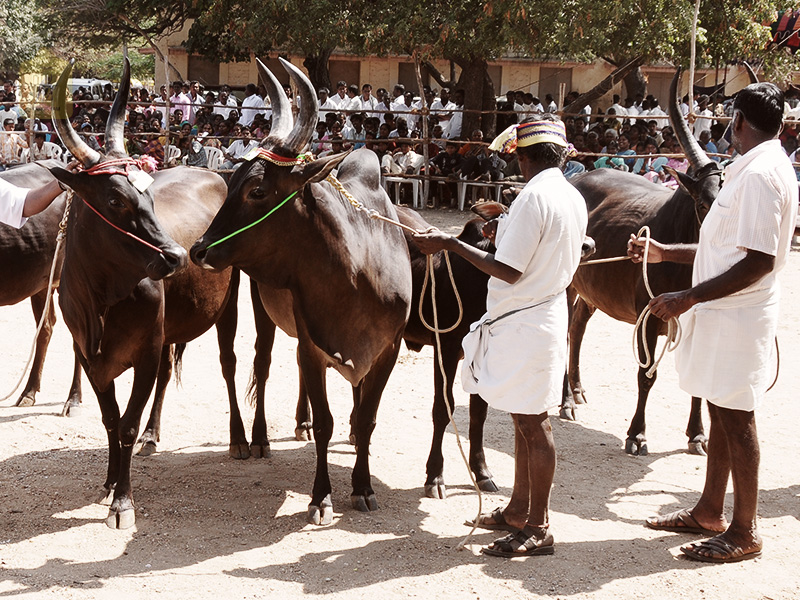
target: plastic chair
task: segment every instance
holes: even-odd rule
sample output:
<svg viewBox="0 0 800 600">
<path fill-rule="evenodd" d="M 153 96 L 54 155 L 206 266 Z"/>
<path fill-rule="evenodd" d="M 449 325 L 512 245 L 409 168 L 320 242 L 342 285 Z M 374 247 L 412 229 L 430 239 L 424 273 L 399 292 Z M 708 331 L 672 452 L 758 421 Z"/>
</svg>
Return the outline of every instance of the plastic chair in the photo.
<svg viewBox="0 0 800 600">
<path fill-rule="evenodd" d="M 501 202 L 502 194 L 502 182 L 496 182 L 477 180 L 468 180 L 462 177 L 457 181 L 458 201 L 459 210 L 463 211 L 464 210 L 467 187 L 472 185 L 473 193 L 472 199 L 475 204 L 477 188 L 494 188 L 495 195 L 495 199 L 497 202 Z"/>
<path fill-rule="evenodd" d="M 176 146 L 170 145 L 167 150 L 167 156 L 168 162 L 173 162 L 180 158 L 181 153 L 180 149 Z"/>
<path fill-rule="evenodd" d="M 207 165 L 208 169 L 213 170 L 219 170 L 223 161 L 223 153 L 220 149 L 215 147 L 205 146 L 205 150 L 207 158 Z"/>
<path fill-rule="evenodd" d="M 63 154 L 63 149 L 58 145 L 52 142 L 43 141 L 43 147 L 48 153 L 52 152 L 52 158 L 66 163 Z"/>
<path fill-rule="evenodd" d="M 388 175 L 382 176 L 382 182 L 388 194 L 390 185 L 395 183 L 395 204 L 399 204 L 400 200 L 400 184 L 409 184 L 412 188 L 412 204 L 413 208 L 422 208 L 422 203 L 420 197 L 420 193 L 422 181 L 418 179 Z M 423 164 L 423 160 L 419 160 L 413 167 L 412 175 L 418 175 Z"/>
</svg>

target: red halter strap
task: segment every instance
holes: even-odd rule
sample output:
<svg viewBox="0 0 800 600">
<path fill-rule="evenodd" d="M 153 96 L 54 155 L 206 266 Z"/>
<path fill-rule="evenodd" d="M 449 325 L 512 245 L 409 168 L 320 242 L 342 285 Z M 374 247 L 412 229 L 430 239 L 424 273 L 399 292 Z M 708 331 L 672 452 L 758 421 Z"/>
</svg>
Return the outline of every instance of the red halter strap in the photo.
<svg viewBox="0 0 800 600">
<path fill-rule="evenodd" d="M 144 171 L 142 161 L 127 157 L 114 159 L 101 162 L 85 170 L 88 175 L 111 175 L 116 174 L 128 177 L 130 166 L 135 165 Z M 131 238 L 160 254 L 164 254 L 162 250 L 146 241 L 112 223 L 94 207 L 83 198 L 81 198 L 86 205 L 105 222 L 113 228 Z M 120 166 L 124 167 L 124 170 L 119 168 Z"/>
</svg>

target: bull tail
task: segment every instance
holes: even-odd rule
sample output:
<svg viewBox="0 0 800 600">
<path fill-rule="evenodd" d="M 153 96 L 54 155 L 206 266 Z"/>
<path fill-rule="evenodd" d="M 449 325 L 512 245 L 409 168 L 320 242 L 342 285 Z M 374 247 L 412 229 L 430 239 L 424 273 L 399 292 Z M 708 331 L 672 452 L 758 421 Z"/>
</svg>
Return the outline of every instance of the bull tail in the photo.
<svg viewBox="0 0 800 600">
<path fill-rule="evenodd" d="M 255 407 L 257 403 L 257 379 L 255 374 L 255 370 L 251 368 L 249 379 L 245 395 L 246 401 L 250 407 Z"/>
<path fill-rule="evenodd" d="M 181 379 L 182 371 L 182 358 L 187 345 L 186 343 L 180 343 L 174 345 L 173 364 L 173 369 L 176 387 L 181 387 L 182 385 Z"/>
</svg>

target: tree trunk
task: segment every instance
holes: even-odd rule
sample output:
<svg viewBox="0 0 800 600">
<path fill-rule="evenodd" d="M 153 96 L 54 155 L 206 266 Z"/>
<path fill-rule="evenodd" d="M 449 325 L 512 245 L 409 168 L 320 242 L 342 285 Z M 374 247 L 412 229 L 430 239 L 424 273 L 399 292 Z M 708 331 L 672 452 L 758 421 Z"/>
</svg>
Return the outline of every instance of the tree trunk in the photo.
<svg viewBox="0 0 800 600">
<path fill-rule="evenodd" d="M 623 78 L 626 90 L 626 97 L 634 98 L 636 94 L 640 94 L 644 97 L 646 95 L 647 87 L 647 83 L 640 67 L 639 66 Z"/>
<path fill-rule="evenodd" d="M 633 72 L 637 72 L 641 75 L 640 65 L 644 62 L 641 56 L 630 60 L 618 67 L 608 76 L 587 92 L 578 97 L 575 101 L 563 108 L 564 114 L 573 114 L 579 112 L 582 108 L 605 95 L 621 80 L 626 81 L 628 76 Z M 628 96 L 633 96 L 628 87 Z"/>
<path fill-rule="evenodd" d="M 473 130 L 481 129 L 486 137 L 493 136 L 495 132 L 496 113 L 482 114 L 478 111 L 495 111 L 496 105 L 493 83 L 488 74 L 488 63 L 482 59 L 464 59 L 453 59 L 462 69 L 454 89 L 463 89 L 465 93 L 464 113 L 462 125 L 462 138 L 469 139 Z"/>
<path fill-rule="evenodd" d="M 332 49 L 325 49 L 315 54 L 310 54 L 305 57 L 303 64 L 308 73 L 309 79 L 317 91 L 323 86 L 332 93 L 329 69 L 329 59 L 332 53 Z"/>
</svg>

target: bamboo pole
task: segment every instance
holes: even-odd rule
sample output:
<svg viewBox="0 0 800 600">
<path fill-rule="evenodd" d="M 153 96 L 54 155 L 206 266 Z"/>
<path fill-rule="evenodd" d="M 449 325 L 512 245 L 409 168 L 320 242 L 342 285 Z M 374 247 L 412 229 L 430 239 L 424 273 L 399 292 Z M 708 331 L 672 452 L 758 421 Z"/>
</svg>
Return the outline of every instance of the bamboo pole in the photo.
<svg viewBox="0 0 800 600">
<path fill-rule="evenodd" d="M 426 140 L 423 144 L 423 152 L 424 166 L 427 173 L 429 163 L 428 136 L 428 119 L 429 113 L 424 92 L 421 74 L 421 64 L 417 50 L 414 50 L 413 54 L 415 66 L 415 71 L 420 95 L 422 127 L 422 139 Z M 429 181 L 425 178 L 422 185 L 422 194 L 421 203 L 423 207 L 427 207 L 427 200 L 429 189 Z M 436 200 L 434 207 L 438 208 Z"/>
</svg>

